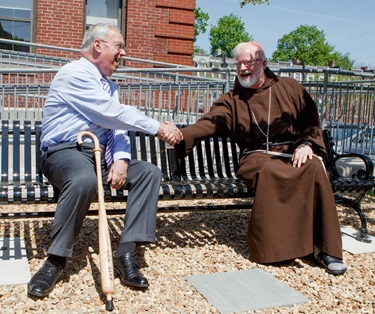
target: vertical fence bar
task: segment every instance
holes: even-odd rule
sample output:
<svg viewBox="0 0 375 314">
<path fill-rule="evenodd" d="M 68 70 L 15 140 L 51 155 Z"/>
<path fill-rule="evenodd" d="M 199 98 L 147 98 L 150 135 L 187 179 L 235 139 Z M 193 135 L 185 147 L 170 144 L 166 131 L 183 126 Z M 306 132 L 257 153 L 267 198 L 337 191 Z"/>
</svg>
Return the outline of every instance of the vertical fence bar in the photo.
<svg viewBox="0 0 375 314">
<path fill-rule="evenodd" d="M 324 72 L 324 83 L 322 99 L 322 104 L 321 121 L 322 127 L 324 130 L 326 123 L 326 117 L 327 111 L 326 113 L 327 107 L 327 100 L 328 82 L 329 76 L 328 72 Z"/>
</svg>

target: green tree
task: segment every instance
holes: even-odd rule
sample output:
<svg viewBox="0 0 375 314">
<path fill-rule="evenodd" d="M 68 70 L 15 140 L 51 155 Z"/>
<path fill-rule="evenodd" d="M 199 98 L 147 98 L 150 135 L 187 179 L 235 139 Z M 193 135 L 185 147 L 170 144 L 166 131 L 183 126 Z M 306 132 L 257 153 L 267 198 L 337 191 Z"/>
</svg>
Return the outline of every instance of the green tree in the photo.
<svg viewBox="0 0 375 314">
<path fill-rule="evenodd" d="M 265 4 L 269 5 L 269 0 L 241 0 L 240 2 L 240 6 L 242 7 L 247 4 L 250 3 L 254 5 L 258 5 Z"/>
<path fill-rule="evenodd" d="M 212 26 L 210 32 L 210 53 L 214 55 L 216 50 L 220 49 L 222 53 L 229 57 L 233 57 L 232 52 L 233 48 L 240 42 L 248 41 L 252 40 L 252 38 L 245 29 L 245 24 L 241 20 L 241 19 L 233 14 L 229 14 L 231 15 L 221 17 L 218 22 L 216 26 Z"/>
<path fill-rule="evenodd" d="M 350 57 L 349 53 L 345 53 L 345 54 L 336 51 L 331 54 L 330 61 L 332 61 L 335 67 L 342 67 L 340 68 L 345 69 L 349 70 L 349 69 L 353 68 L 353 67 L 355 60 L 350 59 Z"/>
<path fill-rule="evenodd" d="M 194 46 L 194 53 L 197 54 L 207 54 L 207 53 L 204 49 L 199 46 Z"/>
<path fill-rule="evenodd" d="M 202 8 L 197 7 L 194 11 L 195 16 L 194 31 L 195 31 L 194 36 L 194 43 L 196 40 L 198 35 L 205 33 L 207 29 L 209 17 L 208 13 L 205 13 L 205 12 L 200 9 Z"/>
<path fill-rule="evenodd" d="M 326 42 L 324 31 L 318 30 L 316 26 L 301 25 L 300 27 L 279 39 L 276 51 L 272 55 L 273 62 L 277 59 L 285 61 L 288 60 L 297 60 L 302 63 L 304 62 L 310 65 L 326 65 L 330 61 L 333 51 L 333 47 Z"/>
<path fill-rule="evenodd" d="M 312 61 L 305 61 L 306 63 L 313 64 L 326 65 L 333 63 L 335 67 L 340 67 L 344 69 L 350 69 L 353 67 L 355 60 L 350 59 L 349 53 L 344 53 L 333 51 L 333 47 L 325 42 L 324 33 L 316 30 L 311 27 L 310 31 L 317 34 L 318 37 L 314 45 L 312 38 L 306 34 L 305 38 L 306 42 L 304 43 L 299 40 L 298 37 L 304 34 L 295 34 L 295 46 L 290 44 L 290 40 L 293 41 L 290 37 L 286 38 L 287 35 L 282 38 L 279 42 L 278 51 L 275 51 L 272 59 L 290 60 L 296 59 L 302 61 L 303 59 Z M 240 4 L 241 8 L 247 4 L 260 5 L 265 4 L 269 5 L 270 0 L 240 0 Z M 306 53 L 306 48 L 311 44 L 313 44 L 315 51 L 320 54 L 315 58 L 313 58 Z M 323 43 L 321 40 L 323 36 Z"/>
</svg>

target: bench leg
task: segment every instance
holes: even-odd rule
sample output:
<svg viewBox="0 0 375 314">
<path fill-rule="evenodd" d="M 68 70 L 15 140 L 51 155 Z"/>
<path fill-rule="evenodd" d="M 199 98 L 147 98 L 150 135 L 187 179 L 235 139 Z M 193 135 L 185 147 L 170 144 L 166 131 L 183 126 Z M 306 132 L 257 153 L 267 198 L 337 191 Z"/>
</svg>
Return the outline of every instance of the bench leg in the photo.
<svg viewBox="0 0 375 314">
<path fill-rule="evenodd" d="M 353 201 L 354 200 L 345 199 L 346 203 L 350 208 L 354 209 L 360 218 L 361 223 L 360 234 L 355 238 L 359 241 L 367 243 L 371 243 L 372 241 L 369 237 L 368 233 L 367 226 L 366 218 L 361 208 L 360 203 L 364 195 L 361 195 Z"/>
</svg>

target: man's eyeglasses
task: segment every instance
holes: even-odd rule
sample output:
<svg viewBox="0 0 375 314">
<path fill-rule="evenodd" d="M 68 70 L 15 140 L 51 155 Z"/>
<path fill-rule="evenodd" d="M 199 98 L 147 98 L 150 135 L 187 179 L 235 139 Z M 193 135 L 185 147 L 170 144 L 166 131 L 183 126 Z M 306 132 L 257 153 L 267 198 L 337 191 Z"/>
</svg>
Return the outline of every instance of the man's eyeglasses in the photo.
<svg viewBox="0 0 375 314">
<path fill-rule="evenodd" d="M 264 60 L 262 58 L 258 58 L 260 59 L 248 60 L 240 62 L 236 62 L 235 64 L 237 68 L 241 68 L 242 64 L 246 66 L 244 67 L 248 67 L 251 66 L 257 62 L 260 61 Z"/>
<path fill-rule="evenodd" d="M 119 51 L 121 50 L 125 51 L 126 49 L 124 44 L 120 43 L 112 43 L 108 41 L 100 39 L 99 40 L 101 41 L 109 44 L 115 48 Z"/>
</svg>

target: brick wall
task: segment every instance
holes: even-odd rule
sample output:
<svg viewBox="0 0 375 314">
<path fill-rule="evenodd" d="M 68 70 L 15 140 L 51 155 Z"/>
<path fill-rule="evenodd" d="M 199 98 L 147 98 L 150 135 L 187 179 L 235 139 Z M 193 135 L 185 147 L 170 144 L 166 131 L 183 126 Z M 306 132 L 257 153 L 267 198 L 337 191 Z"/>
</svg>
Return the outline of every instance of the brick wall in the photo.
<svg viewBox="0 0 375 314">
<path fill-rule="evenodd" d="M 141 0 L 128 0 L 127 5 L 127 25 L 125 34 L 126 38 L 127 54 L 132 57 L 186 65 L 193 66 L 194 34 L 194 18 L 195 0 L 151 0 L 147 1 Z"/>
<path fill-rule="evenodd" d="M 56 46 L 79 49 L 82 41 L 84 20 L 84 0 L 66 0 L 62 1 L 44 0 L 37 0 L 36 21 L 36 42 L 39 44 L 51 45 Z M 35 52 L 42 54 L 50 55 L 73 58 L 79 55 L 65 51 L 61 51 L 38 48 Z"/>
<path fill-rule="evenodd" d="M 194 18 L 195 0 L 126 0 L 126 14 L 124 18 L 126 22 L 124 38 L 126 43 L 127 56 L 131 57 L 193 66 L 194 36 Z M 36 43 L 72 48 L 79 48 L 82 41 L 84 26 L 84 20 L 85 0 L 63 0 L 59 1 L 47 0 L 37 0 L 36 29 Z M 36 53 L 74 58 L 79 55 L 68 52 L 37 48 Z M 128 61 L 128 66 L 140 66 L 149 67 L 150 65 L 143 65 Z"/>
</svg>

